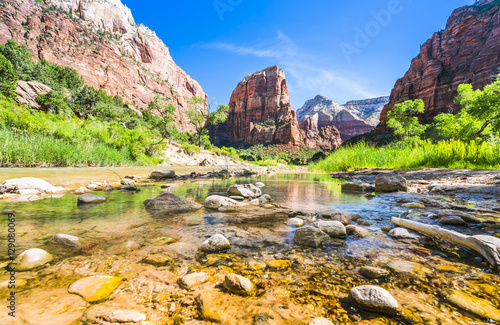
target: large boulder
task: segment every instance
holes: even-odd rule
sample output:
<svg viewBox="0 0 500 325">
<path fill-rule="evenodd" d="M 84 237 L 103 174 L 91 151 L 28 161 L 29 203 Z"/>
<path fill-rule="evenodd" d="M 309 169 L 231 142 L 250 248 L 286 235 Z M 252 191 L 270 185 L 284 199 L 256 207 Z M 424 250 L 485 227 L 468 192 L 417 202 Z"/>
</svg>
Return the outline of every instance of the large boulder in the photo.
<svg viewBox="0 0 500 325">
<path fill-rule="evenodd" d="M 167 179 L 171 179 L 176 177 L 175 171 L 171 170 L 158 170 L 152 172 L 149 177 L 150 179 L 159 180 Z"/>
<path fill-rule="evenodd" d="M 355 304 L 362 308 L 370 311 L 386 313 L 393 314 L 397 313 L 399 309 L 399 305 L 397 301 L 389 292 L 382 288 L 377 286 L 368 285 L 364 285 L 351 289 L 349 296 L 350 300 Z"/>
<path fill-rule="evenodd" d="M 202 208 L 202 205 L 184 198 L 178 196 L 171 193 L 163 193 L 147 203 L 145 207 L 147 211 L 156 214 L 170 214 L 191 212 L 196 211 Z"/>
<path fill-rule="evenodd" d="M 44 192 L 54 187 L 51 184 L 41 179 L 30 177 L 26 177 L 24 178 L 13 179 L 7 180 L 4 184 L 4 186 L 8 192 L 14 192 L 19 193 L 19 191 L 28 190 L 34 190 L 40 192 Z"/>
<path fill-rule="evenodd" d="M 300 228 L 295 231 L 294 238 L 294 242 L 302 246 L 317 247 L 321 246 L 324 243 L 330 240 L 330 236 L 324 232 L 317 228 L 309 226 Z"/>
<path fill-rule="evenodd" d="M 407 192 L 408 188 L 406 179 L 403 177 L 394 173 L 383 173 L 376 176 L 375 181 L 375 192 L 385 193 L 396 192 L 400 191 Z"/>
<path fill-rule="evenodd" d="M 228 195 L 231 196 L 241 196 L 246 198 L 253 197 L 259 197 L 263 194 L 262 193 L 261 189 L 256 186 L 252 184 L 237 184 L 230 186 L 227 191 Z"/>
<path fill-rule="evenodd" d="M 212 195 L 212 196 L 207 197 L 204 204 L 205 208 L 214 210 L 218 210 L 225 211 L 234 209 L 239 206 L 239 204 L 236 200 L 226 197 L 216 195 Z"/>
</svg>

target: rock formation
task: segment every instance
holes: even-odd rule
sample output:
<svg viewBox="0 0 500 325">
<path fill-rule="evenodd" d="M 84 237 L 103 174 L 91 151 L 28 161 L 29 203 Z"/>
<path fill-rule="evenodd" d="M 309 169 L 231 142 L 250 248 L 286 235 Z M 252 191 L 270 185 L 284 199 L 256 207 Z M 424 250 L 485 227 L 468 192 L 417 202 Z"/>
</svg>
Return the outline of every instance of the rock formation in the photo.
<svg viewBox="0 0 500 325">
<path fill-rule="evenodd" d="M 363 120 L 369 125 L 375 126 L 379 124 L 380 119 L 380 115 L 382 110 L 385 105 L 389 103 L 389 96 L 382 96 L 384 97 L 372 98 L 374 99 L 356 100 L 350 101 L 343 105 L 345 107 L 349 110 L 353 112 L 359 117 Z"/>
<path fill-rule="evenodd" d="M 303 107 L 297 110 L 298 118 L 301 129 L 304 130 L 306 138 L 313 139 L 319 134 L 321 129 L 326 126 L 335 126 L 344 141 L 354 136 L 370 132 L 378 122 L 370 124 L 365 121 L 364 118 L 372 120 L 387 102 L 386 97 L 374 99 L 358 101 L 351 101 L 344 105 L 339 104 L 322 96 L 317 95 L 314 99 L 306 101 Z"/>
<path fill-rule="evenodd" d="M 17 96 L 16 101 L 22 104 L 26 104 L 34 108 L 40 108 L 40 105 L 36 102 L 36 98 L 41 94 L 45 94 L 51 91 L 51 88 L 39 82 L 35 81 L 30 81 L 26 82 L 26 81 L 19 80 L 17 84 L 16 92 Z"/>
<path fill-rule="evenodd" d="M 387 130 L 387 112 L 391 110 L 395 104 L 414 99 L 422 99 L 425 104 L 425 112 L 419 119 L 424 122 L 432 120 L 436 115 L 445 112 L 458 112 L 460 107 L 453 102 L 457 94 L 458 85 L 464 83 L 471 83 L 475 89 L 479 89 L 492 82 L 500 71 L 500 0 L 481 0 L 472 5 L 459 8 L 454 11 L 448 21 L 445 29 L 434 34 L 421 48 L 420 54 L 412 60 L 411 65 L 405 76 L 397 81 L 390 95 L 390 103 L 384 107 L 376 131 L 382 131 Z"/>
<path fill-rule="evenodd" d="M 291 109 L 288 90 L 284 72 L 277 65 L 258 72 L 250 74 L 239 83 L 231 96 L 229 104 L 230 108 L 227 121 L 212 130 L 212 141 L 218 145 L 228 145 L 245 146 L 261 144 L 281 144 L 293 146 L 300 146 L 302 141 L 299 127 L 295 112 Z"/>
<path fill-rule="evenodd" d="M 154 98 L 155 92 L 167 97 L 177 107 L 176 122 L 180 130 L 189 129 L 188 120 L 184 111 L 187 106 L 185 100 L 195 95 L 203 98 L 207 98 L 199 84 L 174 63 L 167 46 L 157 37 L 155 33 L 143 25 L 136 25 L 129 9 L 118 0 L 44 0 L 44 6 L 31 1 L 5 0 L 0 2 L 0 43 L 4 43 L 10 38 L 27 46 L 36 60 L 42 59 L 76 69 L 88 84 L 98 89 L 104 89 L 109 95 L 119 95 L 142 109 Z"/>
</svg>

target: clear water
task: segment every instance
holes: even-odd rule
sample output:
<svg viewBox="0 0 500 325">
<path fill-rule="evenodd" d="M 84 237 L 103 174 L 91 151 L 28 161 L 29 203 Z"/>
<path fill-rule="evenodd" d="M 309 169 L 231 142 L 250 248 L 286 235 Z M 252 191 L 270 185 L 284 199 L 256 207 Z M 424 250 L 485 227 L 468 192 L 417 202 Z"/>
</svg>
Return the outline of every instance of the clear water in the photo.
<svg viewBox="0 0 500 325">
<path fill-rule="evenodd" d="M 414 243 L 390 240 L 379 228 L 391 224 L 389 219 L 407 209 L 401 207 L 382 205 L 360 196 L 341 193 L 339 182 L 324 174 L 278 174 L 228 180 L 211 179 L 169 183 L 171 193 L 202 203 L 208 195 L 225 195 L 227 187 L 235 183 L 264 182 L 263 192 L 271 195 L 280 205 L 288 209 L 323 214 L 339 211 L 359 213 L 373 225 L 364 226 L 374 235 L 360 239 L 337 240 L 319 250 L 295 246 L 292 237 L 296 229 L 286 225 L 287 214 L 272 210 L 253 208 L 231 213 L 223 213 L 204 210 L 165 218 L 154 218 L 145 211 L 142 202 L 163 192 L 159 184 L 141 187 L 138 193 L 114 191 L 109 193 L 95 192 L 108 198 L 108 202 L 86 209 L 78 208 L 75 194 L 67 193 L 62 198 L 20 203 L 0 202 L 0 210 L 11 209 L 16 212 L 17 252 L 34 247 L 45 249 L 56 257 L 50 265 L 34 271 L 18 273 L 18 278 L 28 281 L 18 294 L 18 317 L 14 323 L 6 315 L 5 307 L 0 307 L 0 324 L 76 324 L 90 304 L 67 292 L 67 286 L 83 276 L 110 274 L 121 276 L 124 280 L 120 291 L 109 299 L 123 308 L 146 308 L 152 324 L 170 324 L 175 314 L 187 317 L 187 324 L 210 324 L 200 318 L 195 306 L 186 302 L 204 290 L 220 289 L 221 276 L 234 272 L 248 277 L 261 287 L 259 297 L 245 298 L 225 293 L 223 298 L 228 308 L 219 322 L 230 324 L 251 324 L 255 314 L 266 313 L 273 317 L 273 324 L 306 324 L 312 317 L 321 316 L 336 319 L 343 324 L 353 324 L 362 319 L 375 319 L 381 324 L 421 323 L 436 324 L 483 324 L 486 320 L 447 304 L 440 293 L 446 288 L 457 287 L 473 294 L 479 293 L 496 305 L 500 304 L 496 279 L 500 277 L 486 268 L 465 251 L 454 247 L 439 247 L 431 251 L 432 256 L 420 256 L 411 249 L 422 247 Z M 347 298 L 349 290 L 355 285 L 376 284 L 388 289 L 404 308 L 403 315 L 389 317 L 352 308 Z M 105 180 L 107 170 L 86 169 L 62 170 L 54 169 L 53 173 L 37 176 L 57 184 Z M 396 274 L 387 279 L 369 280 L 359 275 L 359 267 L 372 265 L 382 267 L 393 261 L 415 264 L 413 272 Z M 232 242 L 232 249 L 226 254 L 199 256 L 198 247 L 207 238 L 216 233 L 223 233 Z M 208 272 L 214 279 L 193 293 L 179 289 L 175 282 L 181 275 L 196 271 Z M 50 244 L 51 237 L 59 232 L 80 237 L 87 247 L 82 252 Z M 159 268 L 139 262 L 151 252 L 166 252 L 176 259 L 173 266 Z M 274 259 L 294 261 L 293 267 L 278 271 L 261 268 Z M 5 231 L 0 234 L 0 263 L 7 260 Z M 145 176 L 151 171 L 139 168 L 118 170 L 119 175 L 130 174 Z M 121 244 L 131 240 L 139 244 L 141 248 L 130 252 L 121 252 Z M 0 283 L 9 277 L 2 269 Z M 0 288 L 0 298 L 6 297 L 7 290 Z M 168 311 L 172 303 L 176 306 L 175 311 Z M 0 169 L 0 176 L 5 177 L 5 171 Z M 172 293 L 164 298 L 165 290 Z M 161 285 L 166 287 L 160 290 L 154 289 Z M 5 230 L 6 221 L 0 223 Z"/>
</svg>

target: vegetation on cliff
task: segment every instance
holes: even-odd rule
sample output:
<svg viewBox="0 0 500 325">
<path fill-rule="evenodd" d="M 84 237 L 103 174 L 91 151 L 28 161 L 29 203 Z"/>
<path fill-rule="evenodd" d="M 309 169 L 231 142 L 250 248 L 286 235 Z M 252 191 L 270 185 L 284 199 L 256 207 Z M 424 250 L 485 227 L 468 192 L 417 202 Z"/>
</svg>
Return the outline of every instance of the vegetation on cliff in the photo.
<svg viewBox="0 0 500 325">
<path fill-rule="evenodd" d="M 330 172 L 347 170 L 358 167 L 383 168 L 421 168 L 425 167 L 458 168 L 471 168 L 500 169 L 500 75 L 496 81 L 480 90 L 474 90 L 470 84 L 463 84 L 458 87 L 458 95 L 455 101 L 462 106 L 462 111 L 456 115 L 450 114 L 439 114 L 432 125 L 420 125 L 414 114 L 421 113 L 423 109 L 421 101 L 408 101 L 395 106 L 395 110 L 390 111 L 388 124 L 396 128 L 395 133 L 402 135 L 401 141 L 380 147 L 371 146 L 364 141 L 343 147 L 333 153 L 326 159 L 310 166 L 312 170 L 318 170 Z M 424 140 L 420 136 L 426 128 L 430 131 Z"/>
</svg>

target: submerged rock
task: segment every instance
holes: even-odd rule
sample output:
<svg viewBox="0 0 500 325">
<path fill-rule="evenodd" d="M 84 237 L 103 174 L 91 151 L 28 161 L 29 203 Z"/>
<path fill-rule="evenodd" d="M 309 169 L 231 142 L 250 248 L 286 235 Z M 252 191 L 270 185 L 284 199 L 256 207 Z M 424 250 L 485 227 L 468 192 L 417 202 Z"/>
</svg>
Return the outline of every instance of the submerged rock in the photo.
<svg viewBox="0 0 500 325">
<path fill-rule="evenodd" d="M 159 180 L 167 179 L 171 179 L 176 177 L 175 171 L 171 170 L 158 170 L 152 172 L 149 177 L 150 179 Z"/>
<path fill-rule="evenodd" d="M 256 289 L 254 284 L 248 279 L 242 276 L 234 274 L 225 275 L 224 286 L 229 292 L 243 296 L 249 296 L 254 293 Z"/>
<path fill-rule="evenodd" d="M 402 228 L 398 227 L 391 230 L 388 233 L 389 236 L 396 239 L 418 239 L 418 237 L 414 234 L 410 233 L 406 228 Z"/>
<path fill-rule="evenodd" d="M 81 247 L 82 245 L 81 239 L 75 236 L 63 234 L 57 234 L 52 238 L 51 242 L 55 244 L 60 245 L 75 247 Z"/>
<path fill-rule="evenodd" d="M 291 261 L 285 260 L 272 260 L 267 263 L 267 268 L 271 269 L 272 270 L 280 270 L 285 269 L 292 266 L 293 263 Z"/>
<path fill-rule="evenodd" d="M 98 203 L 102 203 L 107 201 L 107 199 L 106 197 L 90 194 L 81 194 L 83 195 L 79 195 L 77 199 L 79 204 Z"/>
<path fill-rule="evenodd" d="M 352 302 L 362 308 L 371 311 L 387 313 L 393 314 L 397 313 L 399 309 L 399 305 L 397 301 L 389 292 L 382 288 L 377 286 L 367 285 L 356 287 L 350 290 L 349 297 Z"/>
<path fill-rule="evenodd" d="M 390 274 L 387 270 L 379 268 L 373 267 L 367 266 L 369 267 L 364 267 L 359 270 L 360 274 L 367 278 L 372 279 L 377 279 L 382 277 L 387 276 Z"/>
<path fill-rule="evenodd" d="M 444 225 L 460 226 L 464 226 L 468 225 L 466 223 L 461 217 L 457 216 L 446 216 L 439 219 L 439 223 L 443 224 Z"/>
<path fill-rule="evenodd" d="M 216 234 L 205 241 L 202 244 L 199 249 L 203 252 L 210 253 L 214 253 L 230 249 L 231 245 L 227 238 L 220 234 Z"/>
<path fill-rule="evenodd" d="M 196 301 L 202 319 L 222 323 L 227 319 L 224 316 L 224 302 L 223 298 L 224 294 L 217 290 L 204 290 L 201 294 L 197 296 Z"/>
<path fill-rule="evenodd" d="M 494 307 L 490 301 L 474 296 L 458 290 L 449 290 L 445 295 L 446 299 L 455 305 L 459 307 L 486 319 L 492 320 L 500 323 L 500 310 Z"/>
<path fill-rule="evenodd" d="M 171 193 L 163 193 L 147 203 L 145 207 L 148 212 L 154 213 L 165 214 L 169 214 L 191 212 L 196 211 L 202 208 L 200 204 L 178 196 Z"/>
<path fill-rule="evenodd" d="M 174 259 L 169 255 L 165 253 L 152 253 L 148 255 L 140 262 L 147 264 L 148 264 L 159 267 L 169 265 L 173 263 Z"/>
<path fill-rule="evenodd" d="M 261 182 L 256 182 L 255 185 L 256 186 L 260 188 L 265 187 L 265 184 Z"/>
<path fill-rule="evenodd" d="M 295 231 L 294 238 L 294 242 L 302 246 L 317 247 L 321 246 L 324 243 L 330 240 L 330 236 L 324 232 L 317 228 L 309 226 L 300 228 Z"/>
<path fill-rule="evenodd" d="M 268 203 L 272 201 L 272 199 L 270 195 L 268 194 L 263 194 L 262 196 L 258 198 L 259 202 L 262 203 Z"/>
<path fill-rule="evenodd" d="M 133 323 L 142 323 L 148 320 L 146 313 L 141 312 L 137 310 L 131 309 L 125 309 L 112 305 L 100 304 L 91 307 L 87 309 L 82 318 L 81 321 L 82 324 L 104 324 L 108 323 L 112 324 Z"/>
<path fill-rule="evenodd" d="M 317 224 L 317 228 L 327 234 L 331 237 L 336 238 L 343 238 L 347 237 L 347 234 L 345 226 L 340 222 L 338 221 L 319 221 Z"/>
<path fill-rule="evenodd" d="M 180 286 L 186 289 L 190 290 L 194 288 L 196 286 L 204 283 L 208 281 L 209 277 L 210 276 L 206 273 L 201 272 L 199 273 L 193 273 L 186 275 L 182 277 L 177 281 Z"/>
<path fill-rule="evenodd" d="M 85 301 L 90 302 L 94 302 L 99 301 L 105 299 L 110 296 L 113 291 L 120 285 L 121 279 L 117 277 L 111 276 L 93 276 L 80 279 L 69 286 L 68 291 L 70 293 L 80 295 Z"/>
<path fill-rule="evenodd" d="M 349 236 L 359 237 L 362 238 L 370 236 L 372 236 L 372 234 L 367 230 L 361 227 L 354 225 L 350 225 L 346 226 L 346 231 Z"/>
<path fill-rule="evenodd" d="M 320 317 L 316 317 L 318 318 L 314 318 L 310 323 L 309 321 L 309 325 L 333 325 L 333 323 L 329 320 L 325 318 Z"/>
<path fill-rule="evenodd" d="M 384 193 L 401 191 L 406 192 L 408 189 L 407 184 L 407 180 L 403 177 L 394 173 L 383 173 L 376 176 L 375 181 L 375 188 L 376 192 Z"/>
<path fill-rule="evenodd" d="M 13 262 L 9 264 L 8 269 L 13 270 L 19 272 L 32 270 L 49 262 L 52 261 L 53 257 L 51 254 L 42 249 L 37 248 L 33 248 L 25 251 L 20 254 Z"/>
<path fill-rule="evenodd" d="M 363 183 L 359 181 L 354 181 L 356 182 L 346 182 L 341 184 L 341 188 L 342 192 L 364 192 L 370 189 L 372 189 L 371 188 L 370 184 L 366 183 Z"/>
<path fill-rule="evenodd" d="M 241 196 L 246 198 L 255 197 L 259 197 L 263 194 L 262 193 L 261 189 L 252 184 L 237 184 L 230 186 L 227 191 L 228 195 L 231 196 Z"/>
<path fill-rule="evenodd" d="M 351 223 L 349 218 L 348 217 L 348 216 L 341 212 L 336 212 L 331 214 L 331 220 L 340 222 L 345 226 L 350 224 Z"/>
<path fill-rule="evenodd" d="M 239 206 L 239 203 L 233 199 L 226 197 L 215 195 L 211 195 L 213 196 L 208 196 L 205 200 L 204 206 L 208 209 L 219 210 L 223 210 L 234 209 Z"/>
</svg>

